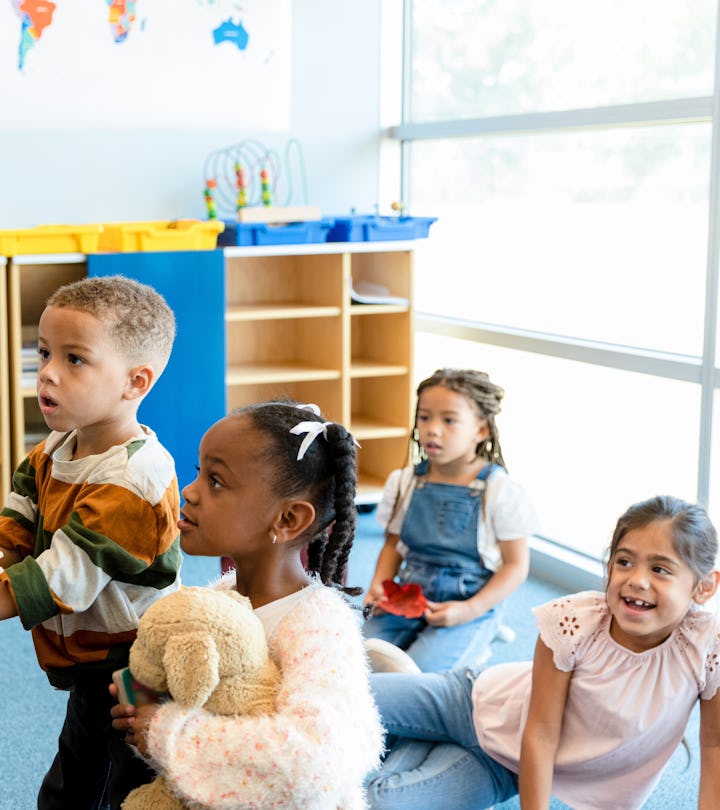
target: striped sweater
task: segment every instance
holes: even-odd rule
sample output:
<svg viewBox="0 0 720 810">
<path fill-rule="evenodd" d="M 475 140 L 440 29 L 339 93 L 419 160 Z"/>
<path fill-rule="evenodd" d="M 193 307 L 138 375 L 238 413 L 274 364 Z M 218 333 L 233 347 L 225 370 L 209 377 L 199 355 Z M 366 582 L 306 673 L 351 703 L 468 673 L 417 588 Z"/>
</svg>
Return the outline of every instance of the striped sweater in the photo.
<svg viewBox="0 0 720 810">
<path fill-rule="evenodd" d="M 24 557 L 21 562 L 0 570 L 0 579 L 9 584 L 23 627 L 31 629 L 39 663 L 54 686 L 68 689 L 80 672 L 124 666 L 140 617 L 154 600 L 180 587 L 181 556 L 177 528 L 180 501 L 173 460 L 152 431 L 143 427 L 144 434 L 98 455 L 72 460 L 76 431 L 66 434 L 54 432 L 34 449 L 14 473 L 12 491 L 0 515 L 0 546 L 13 549 Z"/>
</svg>

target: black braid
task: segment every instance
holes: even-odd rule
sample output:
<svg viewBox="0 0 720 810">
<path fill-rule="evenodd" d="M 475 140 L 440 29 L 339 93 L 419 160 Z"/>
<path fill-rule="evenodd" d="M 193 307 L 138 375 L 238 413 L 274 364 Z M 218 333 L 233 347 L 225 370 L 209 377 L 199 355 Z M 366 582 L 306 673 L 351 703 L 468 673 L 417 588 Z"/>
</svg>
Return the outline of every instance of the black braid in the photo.
<svg viewBox="0 0 720 810">
<path fill-rule="evenodd" d="M 320 571 L 322 582 L 341 584 L 346 573 L 349 556 L 354 538 L 357 515 L 355 505 L 356 477 L 356 456 L 353 438 L 343 426 L 336 424 L 327 425 L 328 448 L 335 464 L 335 496 L 334 500 L 335 522 L 326 545 Z M 361 593 L 359 589 L 345 589 L 354 595 Z"/>
<path fill-rule="evenodd" d="M 263 459 L 274 472 L 273 483 L 278 494 L 286 498 L 302 498 L 312 503 L 316 511 L 315 520 L 303 537 L 308 544 L 308 570 L 318 575 L 324 584 L 338 587 L 352 595 L 362 593 L 361 589 L 342 586 L 354 537 L 356 520 L 355 497 L 356 475 L 355 443 L 351 435 L 341 424 L 331 423 L 326 426 L 326 436 L 318 436 L 308 447 L 302 460 L 297 460 L 298 451 L 305 436 L 290 433 L 291 428 L 304 421 L 327 422 L 325 418 L 291 400 L 248 405 L 233 412 L 249 416 L 256 428 L 266 434 L 269 440 L 263 452 Z"/>
<path fill-rule="evenodd" d="M 478 409 L 481 417 L 487 421 L 489 434 L 488 439 L 478 445 L 476 455 L 507 469 L 502 453 L 495 417 L 501 410 L 501 404 L 505 391 L 499 386 L 491 382 L 487 373 L 470 369 L 461 369 L 443 368 L 435 371 L 431 376 L 420 383 L 417 389 L 417 399 L 424 389 L 435 386 L 441 386 L 467 397 Z M 415 457 L 424 458 L 423 453 L 417 442 L 415 430 L 410 438 L 416 449 Z M 417 411 L 414 424 L 417 425 Z"/>
<path fill-rule="evenodd" d="M 325 548 L 328 538 L 328 531 L 320 533 L 313 539 L 309 543 L 307 548 L 308 562 L 308 568 L 311 572 L 315 573 L 319 572 L 321 566 Z"/>
</svg>

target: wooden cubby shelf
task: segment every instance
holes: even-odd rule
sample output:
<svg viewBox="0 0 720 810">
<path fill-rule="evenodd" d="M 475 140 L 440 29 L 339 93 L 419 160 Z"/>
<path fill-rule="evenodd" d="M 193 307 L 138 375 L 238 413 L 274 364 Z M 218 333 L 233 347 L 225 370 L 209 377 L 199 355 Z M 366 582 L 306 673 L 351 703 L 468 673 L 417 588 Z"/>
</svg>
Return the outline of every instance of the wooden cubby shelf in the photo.
<svg viewBox="0 0 720 810">
<path fill-rule="evenodd" d="M 264 320 L 287 318 L 305 318 L 338 317 L 341 313 L 340 308 L 328 306 L 308 307 L 301 304 L 285 304 L 281 305 L 238 305 L 229 307 L 226 313 L 226 322 L 237 321 Z"/>
<path fill-rule="evenodd" d="M 350 372 L 351 377 L 355 378 L 362 377 L 387 376 L 408 374 L 408 370 L 407 366 L 401 365 L 390 365 L 386 363 L 371 361 L 353 359 Z"/>
<path fill-rule="evenodd" d="M 7 288 L 10 411 L 10 455 L 12 468 L 16 467 L 32 447 L 48 434 L 48 430 L 38 406 L 33 372 L 24 367 L 30 358 L 37 359 L 37 352 L 33 350 L 37 343 L 38 321 L 50 294 L 60 286 L 86 276 L 86 256 L 78 253 L 63 253 L 59 254 L 14 256 L 9 260 Z"/>
<path fill-rule="evenodd" d="M 290 382 L 341 379 L 339 370 L 287 364 L 249 365 L 229 367 L 226 379 L 227 386 L 240 386 L 282 382 L 286 381 Z"/>
<path fill-rule="evenodd" d="M 197 407 L 188 408 L 194 427 L 206 428 L 202 388 L 211 384 L 224 387 L 226 411 L 258 401 L 283 397 L 317 403 L 328 418 L 346 424 L 363 446 L 358 450 L 359 483 L 358 502 L 369 503 L 378 500 L 388 472 L 406 462 L 413 403 L 412 370 L 413 323 L 412 292 L 414 242 L 308 244 L 228 248 L 211 254 L 217 265 L 218 303 L 203 311 L 202 323 L 176 299 L 178 326 L 224 336 L 224 375 L 216 372 L 188 397 L 197 399 Z M 87 275 L 122 272 L 152 284 L 171 300 L 175 288 L 174 275 L 162 275 L 169 254 L 129 254 L 121 270 L 104 269 L 103 256 L 87 258 L 81 253 L 0 258 L 0 384 L 6 393 L 0 404 L 0 477 L 5 492 L 9 487 L 11 473 L 30 447 L 48 433 L 37 404 L 35 389 L 27 365 L 37 338 L 37 324 L 48 295 L 59 286 Z M 149 422 L 176 452 L 185 437 L 175 435 L 160 415 L 158 425 Z M 210 289 L 208 276 L 199 279 L 192 265 L 183 284 L 196 283 L 203 292 Z M 167 383 L 180 391 L 186 380 L 169 368 L 163 377 L 176 376 Z M 195 456 L 195 446 L 186 451 Z"/>
<path fill-rule="evenodd" d="M 317 403 L 328 417 L 346 424 L 363 446 L 358 450 L 359 482 L 358 501 L 367 503 L 379 499 L 385 477 L 392 469 L 405 463 L 412 406 L 412 279 L 413 243 L 337 243 L 225 249 L 226 283 L 227 397 L 230 408 L 269 398 L 286 397 Z M 376 293 L 378 298 L 389 297 L 393 302 L 357 303 L 354 290 Z"/>
</svg>

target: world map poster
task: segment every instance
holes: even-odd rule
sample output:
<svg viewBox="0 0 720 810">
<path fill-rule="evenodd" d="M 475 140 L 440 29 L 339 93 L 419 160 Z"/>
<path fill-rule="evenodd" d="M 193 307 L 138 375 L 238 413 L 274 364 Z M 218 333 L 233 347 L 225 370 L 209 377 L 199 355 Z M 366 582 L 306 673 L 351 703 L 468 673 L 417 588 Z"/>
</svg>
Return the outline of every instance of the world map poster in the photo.
<svg viewBox="0 0 720 810">
<path fill-rule="evenodd" d="M 0 130 L 54 129 L 223 128 L 280 131 L 289 129 L 291 73 L 291 0 L 81 0 L 0 0 Z"/>
</svg>

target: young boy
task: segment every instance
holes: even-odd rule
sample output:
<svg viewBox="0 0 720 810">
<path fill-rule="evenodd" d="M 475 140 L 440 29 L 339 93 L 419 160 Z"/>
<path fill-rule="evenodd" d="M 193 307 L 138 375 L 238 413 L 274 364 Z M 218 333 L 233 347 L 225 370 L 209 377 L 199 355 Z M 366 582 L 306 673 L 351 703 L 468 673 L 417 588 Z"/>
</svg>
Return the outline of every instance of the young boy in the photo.
<svg viewBox="0 0 720 810">
<path fill-rule="evenodd" d="M 38 661 L 54 687 L 70 690 L 66 718 L 59 740 L 59 752 L 44 779 L 38 800 L 38 810 L 60 810 L 119 806 L 131 788 L 151 780 L 154 775 L 111 728 L 109 686 L 112 670 L 125 666 L 140 616 L 154 600 L 178 588 L 181 559 L 178 540 L 179 494 L 173 460 L 152 431 L 137 421 L 137 408 L 167 365 L 175 335 L 175 318 L 163 298 L 150 287 L 121 276 L 86 278 L 60 288 L 50 296 L 39 321 L 37 394 L 39 407 L 52 434 L 32 450 L 14 473 L 12 490 L 0 515 L 0 620 L 18 615 L 24 628 L 32 630 Z"/>
</svg>

